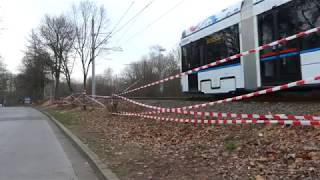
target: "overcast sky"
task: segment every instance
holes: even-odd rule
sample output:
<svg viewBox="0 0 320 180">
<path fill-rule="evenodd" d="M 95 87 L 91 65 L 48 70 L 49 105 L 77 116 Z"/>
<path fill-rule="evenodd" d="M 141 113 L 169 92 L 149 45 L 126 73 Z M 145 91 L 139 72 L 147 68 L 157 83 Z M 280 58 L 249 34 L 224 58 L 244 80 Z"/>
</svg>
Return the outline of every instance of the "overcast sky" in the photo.
<svg viewBox="0 0 320 180">
<path fill-rule="evenodd" d="M 130 62 L 139 60 L 143 55 L 148 53 L 150 46 L 158 44 L 169 51 L 177 46 L 183 30 L 197 23 L 218 11 L 223 9 L 240 0 L 184 0 L 154 0 L 153 4 L 145 11 L 132 23 L 114 36 L 110 43 L 110 47 L 121 46 L 124 52 L 113 52 L 98 59 L 97 64 L 97 73 L 102 73 L 105 68 L 112 67 L 115 73 L 119 73 Z M 0 0 L 0 19 L 1 17 L 0 27 L 5 29 L 0 32 L 0 53 L 4 58 L 5 62 L 10 70 L 17 73 L 27 42 L 27 38 L 32 28 L 36 28 L 39 24 L 45 14 L 57 15 L 68 12 L 73 3 L 77 3 L 81 0 Z M 127 21 L 152 0 L 96 0 L 97 4 L 104 4 L 109 18 L 111 26 L 118 22 L 120 17 L 133 1 L 134 4 L 122 22 L 123 24 Z M 164 17 L 148 29 L 144 30 L 146 26 L 180 2 L 182 2 L 178 7 Z M 75 79 L 80 79 L 82 71 L 78 70 L 74 74 Z M 139 31 L 143 31 L 135 36 Z"/>
</svg>

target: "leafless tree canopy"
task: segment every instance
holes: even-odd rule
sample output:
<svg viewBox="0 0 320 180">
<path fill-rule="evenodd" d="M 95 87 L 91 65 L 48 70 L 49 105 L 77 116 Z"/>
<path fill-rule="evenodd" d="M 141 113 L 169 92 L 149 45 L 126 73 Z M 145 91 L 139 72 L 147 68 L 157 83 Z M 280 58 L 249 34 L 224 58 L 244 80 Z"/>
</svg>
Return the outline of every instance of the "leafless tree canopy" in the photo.
<svg viewBox="0 0 320 180">
<path fill-rule="evenodd" d="M 122 80 L 124 83 L 118 82 L 121 84 L 118 86 L 122 87 L 122 90 L 129 86 L 134 85 L 130 88 L 133 88 L 153 82 L 178 73 L 180 70 L 178 63 L 177 54 L 175 51 L 170 52 L 167 54 L 163 53 L 164 49 L 161 46 L 157 45 L 150 48 L 149 54 L 141 58 L 141 60 L 133 63 L 128 66 L 124 71 L 122 76 Z M 140 95 L 147 96 L 176 96 L 180 95 L 180 89 L 179 80 L 174 80 L 159 86 L 155 86 L 147 89 L 145 89 L 138 93 L 132 95 L 136 96 Z"/>
<path fill-rule="evenodd" d="M 55 96 L 56 98 L 59 90 L 60 77 L 61 71 L 65 76 L 71 92 L 72 92 L 71 82 L 71 78 L 72 64 L 70 63 L 69 56 L 73 46 L 75 35 L 74 27 L 71 21 L 65 15 L 61 15 L 57 17 L 46 15 L 39 29 L 39 34 L 43 45 L 52 55 L 51 71 L 55 79 Z"/>
<path fill-rule="evenodd" d="M 99 8 L 94 2 L 88 1 L 83 1 L 76 5 L 73 6 L 73 20 L 75 27 L 75 41 L 74 48 L 80 60 L 82 65 L 83 77 L 83 88 L 85 91 L 87 84 L 87 78 L 89 69 L 93 59 L 100 55 L 104 50 L 105 45 L 107 44 L 111 34 L 107 32 L 108 24 L 107 14 L 105 8 L 101 5 Z"/>
</svg>

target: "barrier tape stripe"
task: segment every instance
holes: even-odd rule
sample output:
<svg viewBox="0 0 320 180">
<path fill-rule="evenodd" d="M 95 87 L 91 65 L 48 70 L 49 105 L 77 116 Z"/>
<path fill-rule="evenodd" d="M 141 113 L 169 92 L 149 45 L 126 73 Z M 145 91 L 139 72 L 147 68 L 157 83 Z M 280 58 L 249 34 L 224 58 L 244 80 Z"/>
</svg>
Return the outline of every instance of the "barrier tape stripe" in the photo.
<svg viewBox="0 0 320 180">
<path fill-rule="evenodd" d="M 301 116 L 282 114 L 252 114 L 238 113 L 234 113 L 214 112 L 206 112 L 188 111 L 185 110 L 180 113 L 177 114 L 184 114 L 197 116 L 202 117 L 222 118 L 232 118 L 251 119 L 266 119 L 285 120 L 309 120 L 320 121 L 320 116 L 308 115 L 301 115 Z M 152 112 L 141 113 L 139 114 L 146 115 L 159 114 L 162 112 L 160 111 L 150 111 Z"/>
<path fill-rule="evenodd" d="M 154 106 L 149 105 L 137 102 L 119 95 L 114 95 L 114 96 L 134 104 L 151 109 L 153 109 L 161 112 L 162 113 L 177 113 L 182 114 L 185 110 L 189 109 L 193 109 L 204 108 L 206 107 L 229 102 L 238 101 L 267 94 L 287 89 L 298 86 L 301 86 L 309 82 L 316 80 L 320 80 L 320 76 L 314 76 L 316 77 L 308 78 L 305 80 L 301 80 L 282 85 L 271 88 L 250 93 L 244 95 L 236 96 L 231 98 L 227 98 L 223 100 L 221 100 L 200 104 L 178 108 L 166 108 Z M 156 113 L 158 112 L 153 112 Z M 190 114 L 193 115 L 195 114 Z"/>
<path fill-rule="evenodd" d="M 320 126 L 320 121 L 307 121 L 287 120 L 266 120 L 252 119 L 254 120 L 241 119 L 235 120 L 237 119 L 231 120 L 214 120 L 194 119 L 173 118 L 163 117 L 153 116 L 143 115 L 131 113 L 111 113 L 114 115 L 125 116 L 138 117 L 156 120 L 175 122 L 184 123 L 194 123 L 195 125 L 199 124 L 204 125 L 221 125 L 238 124 L 236 125 L 245 124 L 270 124 L 285 125 L 306 126 Z"/>
<path fill-rule="evenodd" d="M 107 96 L 93 95 L 87 95 L 90 97 L 95 98 L 99 98 L 110 99 L 111 97 L 112 96 Z"/>
<path fill-rule="evenodd" d="M 212 67 L 228 62 L 232 61 L 241 57 L 244 56 L 266 49 L 279 44 L 282 44 L 295 39 L 304 37 L 305 36 L 313 33 L 320 32 L 320 27 L 318 27 L 302 32 L 298 33 L 294 35 L 284 38 L 278 40 L 255 48 L 226 58 L 219 60 L 216 61 L 209 64 L 198 67 L 191 70 L 174 75 L 161 80 L 156 81 L 134 89 L 118 94 L 119 95 L 123 95 L 149 87 L 166 82 L 172 80 L 182 77 L 182 76 L 191 74 Z"/>
<path fill-rule="evenodd" d="M 104 108 L 106 108 L 106 106 L 104 104 L 93 98 L 91 98 L 91 97 L 86 95 L 87 98 L 94 102 L 98 104 Z"/>
</svg>

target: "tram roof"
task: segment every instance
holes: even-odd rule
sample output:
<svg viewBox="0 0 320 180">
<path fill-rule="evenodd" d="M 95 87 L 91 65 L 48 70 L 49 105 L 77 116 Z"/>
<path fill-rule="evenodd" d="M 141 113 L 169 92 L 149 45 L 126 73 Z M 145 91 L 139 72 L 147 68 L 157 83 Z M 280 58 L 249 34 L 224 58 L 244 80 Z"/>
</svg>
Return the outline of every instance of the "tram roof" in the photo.
<svg viewBox="0 0 320 180">
<path fill-rule="evenodd" d="M 187 29 L 183 31 L 182 35 L 182 39 L 205 28 L 225 19 L 231 16 L 240 12 L 243 2 L 243 0 L 229 7 L 224 9 L 213 15 L 200 22 L 196 25 L 192 26 Z M 265 0 L 253 0 L 253 4 L 256 4 Z"/>
</svg>

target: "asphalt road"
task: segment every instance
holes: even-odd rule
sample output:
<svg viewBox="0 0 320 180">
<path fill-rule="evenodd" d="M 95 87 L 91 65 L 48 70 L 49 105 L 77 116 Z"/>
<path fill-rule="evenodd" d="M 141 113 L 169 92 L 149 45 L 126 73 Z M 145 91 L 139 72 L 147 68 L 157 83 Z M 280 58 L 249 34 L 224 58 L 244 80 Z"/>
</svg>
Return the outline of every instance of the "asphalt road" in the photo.
<svg viewBox="0 0 320 180">
<path fill-rule="evenodd" d="M 48 118 L 36 110 L 28 107 L 18 107 L 16 108 L 0 108 L 0 180 L 63 180 L 98 179 L 91 168 L 88 163 L 63 135 L 53 124 L 49 122 Z"/>
</svg>

